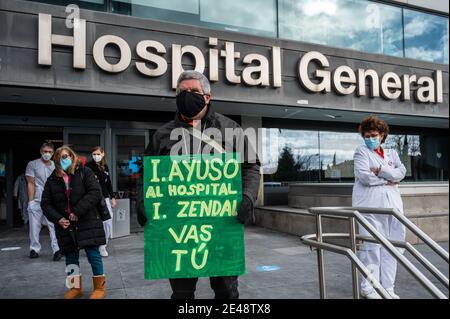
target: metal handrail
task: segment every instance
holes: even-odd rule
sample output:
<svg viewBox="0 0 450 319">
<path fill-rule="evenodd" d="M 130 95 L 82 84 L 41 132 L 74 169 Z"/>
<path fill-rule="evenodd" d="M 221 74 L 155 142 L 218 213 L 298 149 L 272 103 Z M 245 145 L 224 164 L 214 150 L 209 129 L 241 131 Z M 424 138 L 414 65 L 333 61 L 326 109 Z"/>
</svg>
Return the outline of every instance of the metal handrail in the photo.
<svg viewBox="0 0 450 319">
<path fill-rule="evenodd" d="M 312 240 L 308 237 L 317 237 L 313 234 L 311 235 L 306 235 L 301 238 L 302 242 L 310 246 L 318 248 L 318 253 L 323 249 L 347 256 L 352 262 L 352 267 L 358 268 L 365 278 L 369 280 L 369 277 L 374 288 L 383 298 L 387 299 L 391 299 L 391 296 L 389 294 L 381 285 L 377 280 L 371 277 L 371 273 L 364 265 L 357 256 L 355 252 L 351 249 L 329 243 L 319 242 L 315 240 Z M 323 267 L 319 267 L 319 276 L 323 276 L 320 282 L 320 294 L 322 299 L 326 298 Z M 358 285 L 353 285 L 355 299 L 359 299 Z M 355 296 L 355 291 L 358 292 Z"/>
<path fill-rule="evenodd" d="M 371 277 L 370 273 L 367 269 L 361 262 L 356 255 L 356 239 L 379 243 L 392 255 L 436 298 L 447 299 L 447 297 L 404 256 L 394 246 L 405 248 L 428 270 L 442 283 L 448 288 L 449 287 L 448 278 L 446 277 L 408 242 L 394 241 L 389 241 L 371 225 L 361 213 L 381 214 L 385 214 L 394 216 L 448 263 L 450 254 L 446 251 L 415 225 L 405 217 L 394 209 L 367 208 L 353 207 L 315 207 L 309 209 L 309 212 L 316 215 L 316 234 L 306 235 L 301 238 L 302 242 L 306 244 L 317 248 L 317 252 L 319 272 L 320 294 L 321 298 L 326 298 L 326 293 L 323 254 L 323 250 L 328 250 L 345 255 L 352 261 L 352 272 L 353 292 L 354 298 L 358 299 L 359 297 L 357 270 L 361 272 L 366 279 L 370 279 L 369 281 L 377 292 L 384 298 L 390 298 L 389 294 L 384 290 L 378 282 Z M 350 234 L 323 234 L 321 218 L 323 217 L 340 219 L 347 218 L 350 223 Z M 346 238 L 350 237 L 351 245 L 351 249 L 323 242 L 323 237 L 335 237 Z M 356 235 L 356 230 L 355 219 L 374 237 Z M 317 240 L 311 240 L 314 236 Z"/>
<path fill-rule="evenodd" d="M 418 227 L 402 214 L 401 214 L 395 209 L 376 208 L 358 207 L 357 208 L 351 207 L 313 207 L 308 210 L 312 213 L 319 213 L 323 215 L 336 215 L 334 212 L 348 211 L 352 211 L 356 210 L 361 213 L 380 214 L 387 214 L 392 215 L 395 217 L 405 226 L 413 233 L 433 250 L 442 258 L 449 264 L 449 253 L 439 245 L 430 237 Z M 343 216 L 335 216 L 339 218 Z"/>
<path fill-rule="evenodd" d="M 447 277 L 439 270 L 432 264 L 412 245 L 408 242 L 389 240 L 395 247 L 404 248 L 424 266 L 434 276 L 447 288 L 449 288 L 449 278 Z M 327 234 L 322 234 L 322 238 L 335 239 L 348 239 L 351 235 L 348 233 L 325 233 Z M 367 242 L 378 243 L 375 239 L 369 236 L 355 235 L 356 240 L 367 241 Z M 302 237 L 302 241 L 310 243 L 312 239 L 316 237 L 315 233 L 310 235 L 306 235 Z M 318 245 L 310 245 L 315 247 Z M 316 243 L 318 241 L 313 241 Z"/>
</svg>

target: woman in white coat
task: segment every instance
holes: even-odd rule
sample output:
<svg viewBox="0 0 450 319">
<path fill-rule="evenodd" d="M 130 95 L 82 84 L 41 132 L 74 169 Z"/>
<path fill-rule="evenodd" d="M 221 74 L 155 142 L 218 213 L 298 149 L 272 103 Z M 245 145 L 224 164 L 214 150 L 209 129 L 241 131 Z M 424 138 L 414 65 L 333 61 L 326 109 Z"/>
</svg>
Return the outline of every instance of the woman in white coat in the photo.
<svg viewBox="0 0 450 319">
<path fill-rule="evenodd" d="M 385 149 L 381 146 L 385 141 L 389 132 L 389 127 L 385 122 L 374 116 L 368 116 L 360 123 L 359 130 L 365 143 L 357 148 L 354 155 L 354 163 L 355 181 L 352 196 L 352 207 L 394 208 L 403 215 L 403 205 L 398 186 L 399 182 L 405 177 L 406 169 L 401 162 L 397 152 L 393 149 Z M 399 299 L 394 290 L 394 286 L 397 268 L 397 260 L 383 247 L 379 244 L 364 242 L 359 252 L 359 257 L 364 264 L 371 272 L 373 276 L 394 299 Z M 387 239 L 405 241 L 405 228 L 397 219 L 390 215 L 365 214 L 366 219 Z M 363 278 L 361 284 L 361 296 L 370 299 L 382 299 L 367 280 Z M 366 236 L 372 236 L 360 224 L 359 233 Z"/>
</svg>

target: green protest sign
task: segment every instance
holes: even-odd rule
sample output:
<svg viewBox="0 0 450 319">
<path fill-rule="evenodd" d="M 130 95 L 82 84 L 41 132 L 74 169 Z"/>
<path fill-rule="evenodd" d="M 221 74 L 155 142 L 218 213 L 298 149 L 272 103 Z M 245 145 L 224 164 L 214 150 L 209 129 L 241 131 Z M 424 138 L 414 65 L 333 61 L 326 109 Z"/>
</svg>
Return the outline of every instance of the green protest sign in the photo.
<svg viewBox="0 0 450 319">
<path fill-rule="evenodd" d="M 205 277 L 243 275 L 245 271 L 244 228 L 236 219 L 242 198 L 242 189 L 241 166 L 238 153 L 226 153 L 217 155 L 144 156 L 144 202 L 146 215 L 149 222 L 145 225 L 144 240 L 145 279 L 180 278 Z"/>
</svg>

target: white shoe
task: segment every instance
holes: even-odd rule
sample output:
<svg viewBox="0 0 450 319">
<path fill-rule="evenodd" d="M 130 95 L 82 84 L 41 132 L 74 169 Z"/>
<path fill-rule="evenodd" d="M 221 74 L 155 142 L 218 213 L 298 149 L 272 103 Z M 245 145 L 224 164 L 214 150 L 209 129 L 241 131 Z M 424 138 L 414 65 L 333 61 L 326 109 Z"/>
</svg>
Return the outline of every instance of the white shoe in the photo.
<svg viewBox="0 0 450 319">
<path fill-rule="evenodd" d="M 394 299 L 400 299 L 400 297 L 396 294 L 395 293 L 393 288 L 390 288 L 386 289 L 386 290 L 393 300 Z"/>
<path fill-rule="evenodd" d="M 103 257 L 108 257 L 108 253 L 106 249 L 106 245 L 103 245 L 99 246 L 100 255 Z"/>
<path fill-rule="evenodd" d="M 372 289 L 372 290 L 367 292 L 363 291 L 361 291 L 361 296 L 366 299 L 382 299 L 382 298 L 378 293 L 376 290 Z"/>
</svg>

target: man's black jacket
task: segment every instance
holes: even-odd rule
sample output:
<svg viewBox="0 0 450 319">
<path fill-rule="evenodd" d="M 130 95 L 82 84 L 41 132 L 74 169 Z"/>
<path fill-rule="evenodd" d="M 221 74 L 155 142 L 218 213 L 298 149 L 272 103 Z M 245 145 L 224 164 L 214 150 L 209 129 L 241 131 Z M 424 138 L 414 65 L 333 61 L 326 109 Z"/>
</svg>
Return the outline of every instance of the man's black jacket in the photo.
<svg viewBox="0 0 450 319">
<path fill-rule="evenodd" d="M 241 222 L 248 223 L 254 222 L 254 213 L 253 211 L 259 188 L 260 180 L 260 163 L 252 144 L 244 137 L 243 132 L 240 127 L 236 122 L 221 114 L 214 112 L 209 105 L 209 111 L 201 121 L 201 131 L 210 128 L 215 128 L 221 131 L 222 137 L 225 137 L 225 128 L 238 129 L 237 131 L 240 135 L 237 139 L 243 141 L 245 153 L 253 152 L 255 160 L 249 163 L 247 155 L 241 154 L 242 162 L 242 191 L 244 196 L 243 203 L 247 208 L 244 217 L 240 218 Z M 188 123 L 180 119 L 180 116 L 177 112 L 174 119 L 161 127 L 154 133 L 148 146 L 145 151 L 144 156 L 159 156 L 170 155 L 171 149 L 176 143 L 179 143 L 182 138 L 177 140 L 171 140 L 170 137 L 172 130 L 179 128 L 191 129 Z M 138 219 L 141 225 L 146 220 L 145 216 L 144 207 L 143 176 L 137 182 L 137 204 L 137 209 Z M 186 141 L 190 141 L 190 154 L 198 153 L 194 146 L 193 142 L 194 138 L 186 133 Z M 198 149 L 202 151 L 205 145 L 203 141 Z M 224 149 L 228 150 L 225 146 L 225 140 L 221 145 Z M 232 151 L 239 151 L 234 146 Z M 249 200 L 244 200 L 246 196 Z M 243 213 L 240 210 L 239 214 Z"/>
</svg>

